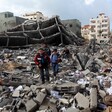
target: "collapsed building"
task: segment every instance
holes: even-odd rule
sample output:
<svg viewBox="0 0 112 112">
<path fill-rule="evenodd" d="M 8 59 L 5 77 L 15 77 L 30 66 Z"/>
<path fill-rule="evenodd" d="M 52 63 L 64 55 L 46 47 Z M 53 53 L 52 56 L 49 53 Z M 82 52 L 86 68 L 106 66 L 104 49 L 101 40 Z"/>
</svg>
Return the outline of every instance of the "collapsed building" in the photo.
<svg viewBox="0 0 112 112">
<path fill-rule="evenodd" d="M 84 41 L 84 39 L 79 37 L 71 31 L 68 30 L 62 23 L 58 16 L 57 16 L 50 19 L 46 20 L 42 22 L 38 22 L 33 20 L 27 20 L 22 24 L 12 28 L 12 29 L 7 30 L 6 32 L 2 32 L 0 35 L 0 46 L 7 46 L 5 47 L 12 46 L 22 46 L 31 44 L 35 44 L 45 42 L 49 44 L 55 45 L 64 44 L 69 44 L 82 45 Z"/>
</svg>

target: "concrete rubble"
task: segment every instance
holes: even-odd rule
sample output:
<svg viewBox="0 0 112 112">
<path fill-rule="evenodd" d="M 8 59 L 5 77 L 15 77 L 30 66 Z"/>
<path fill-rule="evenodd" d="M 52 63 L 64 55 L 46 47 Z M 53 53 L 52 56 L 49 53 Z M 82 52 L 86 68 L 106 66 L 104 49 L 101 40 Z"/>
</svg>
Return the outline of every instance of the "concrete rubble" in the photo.
<svg viewBox="0 0 112 112">
<path fill-rule="evenodd" d="M 96 46 L 97 51 L 92 53 L 87 54 L 86 49 L 87 45 L 83 46 L 76 47 L 78 46 L 70 45 L 66 46 L 70 50 L 71 56 L 67 59 L 62 59 L 59 68 L 59 72 L 56 79 L 53 80 L 52 70 L 49 71 L 50 75 L 50 83 L 41 84 L 39 75 L 39 71 L 34 62 L 33 61 L 38 49 L 41 45 L 33 45 L 27 48 L 19 49 L 15 49 L 1 48 L 0 51 L 0 112 L 106 112 L 109 106 L 112 106 L 112 69 L 112 50 L 112 46 L 108 45 L 105 46 L 104 49 L 100 49 L 99 46 Z M 63 49 L 63 47 L 56 47 L 60 53 Z M 55 47 L 54 46 L 50 46 L 51 50 Z M 108 48 L 107 52 L 104 51 Z"/>
</svg>

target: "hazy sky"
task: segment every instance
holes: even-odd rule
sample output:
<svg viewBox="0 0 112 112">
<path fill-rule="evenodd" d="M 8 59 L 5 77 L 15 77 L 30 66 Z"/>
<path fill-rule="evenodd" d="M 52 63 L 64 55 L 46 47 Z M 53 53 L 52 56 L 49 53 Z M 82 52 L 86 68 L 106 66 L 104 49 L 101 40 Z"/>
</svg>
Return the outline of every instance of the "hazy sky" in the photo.
<svg viewBox="0 0 112 112">
<path fill-rule="evenodd" d="M 72 19 L 70 18 L 79 19 L 81 21 L 82 25 L 87 24 L 89 23 L 89 19 L 93 17 L 97 17 L 98 14 L 103 12 L 108 16 L 110 17 L 110 21 L 112 22 L 112 0 L 0 0 L 0 10 L 1 12 L 8 11 L 15 12 L 13 13 L 17 16 L 20 16 L 28 12 L 33 12 L 40 11 L 46 16 L 51 17 L 53 15 L 59 15 L 61 19 Z"/>
</svg>

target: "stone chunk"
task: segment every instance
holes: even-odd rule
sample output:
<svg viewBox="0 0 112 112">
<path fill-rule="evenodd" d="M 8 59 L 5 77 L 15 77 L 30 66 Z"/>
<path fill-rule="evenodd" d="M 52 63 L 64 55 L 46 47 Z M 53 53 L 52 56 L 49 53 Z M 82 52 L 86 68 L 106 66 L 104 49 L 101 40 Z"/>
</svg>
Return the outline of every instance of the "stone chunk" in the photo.
<svg viewBox="0 0 112 112">
<path fill-rule="evenodd" d="M 65 111 L 68 112 L 80 112 L 80 110 L 73 108 L 69 108 Z"/>
<path fill-rule="evenodd" d="M 12 95 L 12 97 L 19 97 L 20 95 L 20 91 L 19 90 L 15 90 Z"/>
<path fill-rule="evenodd" d="M 69 103 L 68 99 L 62 98 L 60 98 L 59 101 L 64 104 L 67 105 L 69 105 Z"/>
<path fill-rule="evenodd" d="M 78 107 L 82 107 L 86 109 L 87 108 L 89 107 L 89 99 L 85 97 L 85 96 L 80 93 L 77 93 L 75 96 L 76 102 L 77 100 Z"/>
<path fill-rule="evenodd" d="M 86 75 L 90 73 L 90 71 L 91 70 L 87 69 L 81 72 L 85 75 Z"/>
<path fill-rule="evenodd" d="M 27 112 L 34 112 L 37 107 L 37 103 L 32 100 L 28 100 L 30 101 L 26 101 L 28 102 L 25 104 Z"/>
<path fill-rule="evenodd" d="M 43 101 L 46 96 L 47 95 L 41 92 L 40 92 L 36 95 L 38 96 L 34 99 L 41 105 Z"/>
<path fill-rule="evenodd" d="M 35 92 L 37 88 L 37 86 L 35 85 L 31 85 L 30 87 L 33 92 Z"/>
<path fill-rule="evenodd" d="M 91 88 L 90 95 L 90 107 L 92 108 L 96 108 L 97 106 L 97 89 L 95 88 Z"/>
<path fill-rule="evenodd" d="M 23 91 L 30 91 L 30 87 L 26 86 Z"/>
</svg>

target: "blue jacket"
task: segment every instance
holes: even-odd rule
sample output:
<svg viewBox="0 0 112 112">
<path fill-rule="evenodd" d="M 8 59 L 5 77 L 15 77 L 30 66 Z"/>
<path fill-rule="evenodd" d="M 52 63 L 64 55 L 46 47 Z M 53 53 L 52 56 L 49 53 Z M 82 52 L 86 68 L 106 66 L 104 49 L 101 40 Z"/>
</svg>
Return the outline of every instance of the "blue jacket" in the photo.
<svg viewBox="0 0 112 112">
<path fill-rule="evenodd" d="M 51 63 L 58 63 L 59 54 L 58 53 L 56 54 L 51 54 L 50 61 L 51 59 Z"/>
</svg>

